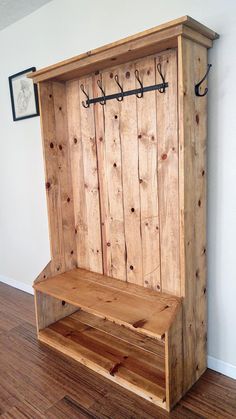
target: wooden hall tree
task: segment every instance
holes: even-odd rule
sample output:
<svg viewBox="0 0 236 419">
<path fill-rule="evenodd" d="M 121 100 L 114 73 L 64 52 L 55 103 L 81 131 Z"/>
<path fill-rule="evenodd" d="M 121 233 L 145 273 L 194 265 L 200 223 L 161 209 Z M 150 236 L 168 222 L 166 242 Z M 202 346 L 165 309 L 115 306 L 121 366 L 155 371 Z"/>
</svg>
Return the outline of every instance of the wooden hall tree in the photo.
<svg viewBox="0 0 236 419">
<path fill-rule="evenodd" d="M 206 79 L 199 83 L 207 72 L 207 52 L 217 34 L 189 17 L 184 17 L 30 74 L 39 87 L 51 251 L 51 260 L 34 283 L 38 334 L 40 340 L 163 408 L 169 410 L 197 380 L 206 368 L 206 161 L 207 111 Z"/>
</svg>

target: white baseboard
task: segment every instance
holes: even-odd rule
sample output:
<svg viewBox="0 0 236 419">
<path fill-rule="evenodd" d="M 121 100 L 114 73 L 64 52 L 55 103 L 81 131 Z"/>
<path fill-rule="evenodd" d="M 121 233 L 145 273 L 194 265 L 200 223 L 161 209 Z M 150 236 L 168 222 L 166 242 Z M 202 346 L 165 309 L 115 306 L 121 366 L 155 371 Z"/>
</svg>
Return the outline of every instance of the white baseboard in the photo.
<svg viewBox="0 0 236 419">
<path fill-rule="evenodd" d="M 23 291 L 28 293 L 30 294 L 34 294 L 32 286 L 8 277 L 1 275 L 0 276 L 0 282 L 2 282 L 8 285 Z"/>
<path fill-rule="evenodd" d="M 236 366 L 230 364 L 215 358 L 211 356 L 208 356 L 207 359 L 208 368 L 209 368 L 225 375 L 231 378 L 236 379 Z M 29 285 L 11 278 L 0 275 L 0 282 L 2 282 L 13 287 L 33 295 L 33 290 L 32 286 Z"/>
<path fill-rule="evenodd" d="M 210 356 L 208 356 L 207 359 L 208 368 L 223 374 L 231 378 L 236 379 L 236 366 L 233 365 L 225 362 L 223 361 Z"/>
</svg>

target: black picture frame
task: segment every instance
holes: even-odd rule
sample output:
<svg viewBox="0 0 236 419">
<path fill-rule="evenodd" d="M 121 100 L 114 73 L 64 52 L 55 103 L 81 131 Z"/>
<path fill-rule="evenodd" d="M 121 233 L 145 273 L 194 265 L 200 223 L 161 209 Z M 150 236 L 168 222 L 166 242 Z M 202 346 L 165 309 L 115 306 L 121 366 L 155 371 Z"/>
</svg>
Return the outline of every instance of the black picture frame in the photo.
<svg viewBox="0 0 236 419">
<path fill-rule="evenodd" d="M 13 121 L 17 121 L 34 117 L 39 116 L 39 109 L 38 90 L 37 85 L 33 83 L 33 80 L 26 77 L 28 73 L 36 71 L 36 67 L 31 67 L 27 69 L 17 73 L 13 75 L 8 77 L 9 83 L 10 95 L 11 101 Z M 19 92 L 19 82 L 16 90 L 15 81 L 20 81 L 21 86 L 21 90 Z M 29 108 L 27 111 L 27 106 L 31 106 L 32 110 L 31 112 Z M 16 98 L 17 92 L 18 89 L 18 95 Z"/>
</svg>

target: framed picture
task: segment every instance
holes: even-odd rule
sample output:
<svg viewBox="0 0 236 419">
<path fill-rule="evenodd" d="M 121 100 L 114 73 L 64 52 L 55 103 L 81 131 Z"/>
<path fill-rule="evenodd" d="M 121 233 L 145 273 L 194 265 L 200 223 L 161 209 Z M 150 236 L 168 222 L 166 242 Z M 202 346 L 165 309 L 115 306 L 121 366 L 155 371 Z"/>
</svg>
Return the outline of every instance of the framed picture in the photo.
<svg viewBox="0 0 236 419">
<path fill-rule="evenodd" d="M 36 71 L 36 67 L 32 67 L 13 75 L 9 77 L 9 82 L 11 101 L 12 108 L 13 120 L 16 121 L 37 116 L 39 115 L 39 111 L 38 94 L 37 85 L 33 83 L 32 79 L 27 78 L 27 74 L 31 72 Z"/>
</svg>

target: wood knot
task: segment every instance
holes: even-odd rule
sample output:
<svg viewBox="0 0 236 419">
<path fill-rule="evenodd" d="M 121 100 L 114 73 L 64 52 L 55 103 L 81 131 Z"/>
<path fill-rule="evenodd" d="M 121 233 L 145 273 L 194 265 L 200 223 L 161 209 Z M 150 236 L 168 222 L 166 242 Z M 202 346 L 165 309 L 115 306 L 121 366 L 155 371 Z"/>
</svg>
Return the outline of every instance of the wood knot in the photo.
<svg viewBox="0 0 236 419">
<path fill-rule="evenodd" d="M 130 72 L 128 70 L 126 73 L 126 78 L 129 79 L 130 77 Z"/>
<path fill-rule="evenodd" d="M 116 162 L 115 164 L 114 162 L 113 167 L 116 168 L 117 166 Z"/>
<path fill-rule="evenodd" d="M 205 170 L 202 170 L 201 175 L 204 176 L 205 174 Z"/>
<path fill-rule="evenodd" d="M 167 158 L 167 154 L 165 152 L 164 154 L 162 154 L 161 158 L 163 159 L 161 160 L 166 160 Z"/>
<path fill-rule="evenodd" d="M 54 145 L 52 141 L 50 144 L 50 148 L 53 149 L 54 147 Z"/>
<path fill-rule="evenodd" d="M 109 242 L 107 242 L 107 246 L 110 247 L 111 245 L 111 243 Z"/>
<path fill-rule="evenodd" d="M 140 133 L 138 136 L 138 139 L 141 139 L 142 137 L 142 135 Z"/>
<path fill-rule="evenodd" d="M 160 286 L 161 285 L 157 284 L 157 289 L 160 290 Z"/>
<path fill-rule="evenodd" d="M 62 150 L 62 145 L 59 145 L 59 150 Z"/>
<path fill-rule="evenodd" d="M 197 115 L 196 113 L 196 123 L 199 124 L 199 119 L 200 121 L 199 117 L 198 113 Z"/>
<path fill-rule="evenodd" d="M 70 253 L 72 256 L 74 253 L 74 251 L 72 249 Z"/>
<path fill-rule="evenodd" d="M 135 210 L 132 206 L 131 211 L 132 213 L 136 211 Z"/>
<path fill-rule="evenodd" d="M 76 143 L 77 145 L 77 141 L 78 141 L 76 137 L 75 136 L 73 140 L 75 145 Z"/>
<path fill-rule="evenodd" d="M 70 202 L 70 198 L 68 196 L 67 200 L 68 204 Z"/>
<path fill-rule="evenodd" d="M 62 302 L 62 306 L 65 306 L 66 303 L 63 299 Z"/>
<path fill-rule="evenodd" d="M 95 75 L 99 75 L 99 70 L 96 70 L 95 73 Z"/>
<path fill-rule="evenodd" d="M 113 77 L 113 73 L 111 71 L 110 76 L 111 80 Z"/>
<path fill-rule="evenodd" d="M 46 182 L 46 189 L 49 189 L 51 185 L 50 182 Z"/>
<path fill-rule="evenodd" d="M 114 118 L 117 119 L 118 119 L 118 115 L 115 115 Z"/>
<path fill-rule="evenodd" d="M 198 206 L 201 207 L 201 200 L 199 198 L 198 202 Z"/>
<path fill-rule="evenodd" d="M 103 141 L 103 137 L 99 137 L 99 141 L 102 142 Z"/>
<path fill-rule="evenodd" d="M 61 105 L 60 107 L 59 105 L 59 111 L 63 110 L 62 109 Z"/>
<path fill-rule="evenodd" d="M 130 270 L 133 270 L 134 269 L 133 265 L 130 265 Z"/>
<path fill-rule="evenodd" d="M 134 323 L 133 322 L 133 327 L 136 328 L 141 328 L 146 324 L 147 320 L 145 319 L 141 319 L 139 320 Z"/>
</svg>

